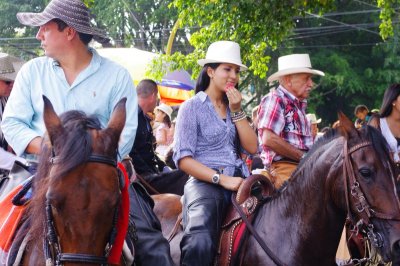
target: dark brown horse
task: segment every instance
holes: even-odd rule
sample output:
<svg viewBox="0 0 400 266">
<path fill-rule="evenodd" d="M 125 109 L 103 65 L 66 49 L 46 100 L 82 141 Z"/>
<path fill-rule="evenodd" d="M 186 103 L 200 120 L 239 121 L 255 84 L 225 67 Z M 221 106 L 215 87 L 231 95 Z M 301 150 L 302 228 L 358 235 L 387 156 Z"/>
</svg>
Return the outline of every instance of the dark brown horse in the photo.
<svg viewBox="0 0 400 266">
<path fill-rule="evenodd" d="M 16 239 L 17 243 L 22 243 L 26 245 L 21 265 L 46 265 L 49 261 L 56 265 L 81 265 L 87 263 L 98 264 L 106 264 L 109 247 L 112 243 L 111 236 L 115 227 L 116 213 L 121 199 L 120 182 L 117 167 L 117 153 L 119 137 L 124 127 L 126 114 L 125 107 L 126 99 L 122 99 L 115 107 L 107 127 L 102 130 L 98 119 L 77 111 L 69 111 L 58 117 L 49 101 L 44 96 L 44 117 L 48 138 L 43 146 L 37 174 L 34 179 L 33 187 L 34 195 L 29 205 L 27 214 L 29 226 L 24 226 L 19 232 Z"/>
<path fill-rule="evenodd" d="M 341 115 L 339 129 L 328 133 L 324 138 L 317 142 L 307 156 L 300 164 L 285 187 L 276 195 L 259 209 L 258 213 L 253 222 L 254 227 L 275 258 L 275 263 L 251 234 L 248 240 L 241 265 L 302 265 L 306 266 L 319 265 L 336 265 L 335 256 L 346 216 L 350 217 L 354 224 L 359 224 L 359 230 L 367 234 L 382 257 L 384 261 L 393 261 L 393 265 L 400 265 L 400 207 L 393 173 L 395 168 L 390 159 L 385 141 L 379 132 L 372 128 L 367 127 L 357 131 L 350 120 Z M 175 258 L 179 258 L 179 244 L 180 232 L 175 241 L 171 243 L 171 251 Z M 170 217 L 164 215 L 165 207 L 158 208 L 161 221 L 164 225 Z M 173 205 L 178 205 L 180 201 L 175 201 Z M 161 200 L 156 204 L 163 204 Z"/>
</svg>

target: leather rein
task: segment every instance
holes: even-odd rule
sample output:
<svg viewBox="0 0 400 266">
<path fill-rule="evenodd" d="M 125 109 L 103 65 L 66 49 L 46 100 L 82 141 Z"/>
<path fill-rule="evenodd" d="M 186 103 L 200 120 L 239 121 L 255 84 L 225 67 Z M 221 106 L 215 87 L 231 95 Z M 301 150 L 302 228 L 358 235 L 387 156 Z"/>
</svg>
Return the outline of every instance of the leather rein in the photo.
<svg viewBox="0 0 400 266">
<path fill-rule="evenodd" d="M 358 150 L 372 145 L 372 143 L 368 141 L 358 144 L 348 149 L 347 142 L 345 140 L 343 153 L 344 159 L 343 166 L 343 170 L 346 204 L 348 216 L 353 223 L 355 220 L 351 211 L 349 193 L 354 199 L 354 203 L 360 217 L 356 224 L 358 228 L 367 228 L 367 236 L 374 247 L 382 247 L 383 243 L 383 238 L 379 232 L 375 232 L 374 227 L 370 220 L 371 217 L 374 217 L 387 220 L 400 220 L 400 214 L 386 214 L 373 210 L 367 200 L 362 190 L 352 167 L 350 154 Z M 273 261 L 277 266 L 285 266 L 285 264 L 270 250 L 265 242 L 257 232 L 242 210 L 238 203 L 236 201 L 234 196 L 232 194 L 232 201 L 233 205 L 240 215 L 249 230 L 264 251 Z M 392 178 L 393 176 L 393 170 L 389 167 Z"/>
<path fill-rule="evenodd" d="M 97 256 L 89 254 L 75 253 L 63 253 L 60 245 L 56 231 L 50 202 L 46 198 L 45 214 L 46 212 L 46 222 L 45 231 L 46 235 L 43 242 L 44 253 L 46 262 L 46 265 L 51 265 L 60 266 L 67 262 L 77 263 L 94 264 L 107 265 L 107 259 L 115 239 L 117 232 L 116 225 L 118 217 L 118 207 L 114 213 L 113 226 L 109 240 L 104 251 L 104 256 Z M 89 163 L 89 162 L 105 164 L 117 168 L 117 160 L 108 156 L 95 154 L 91 154 L 85 162 L 85 163 Z M 51 164 L 55 164 L 60 163 L 60 159 L 52 153 L 53 155 L 50 159 Z M 123 187 L 124 180 L 119 170 L 118 173 L 119 180 L 120 184 L 120 187 Z"/>
</svg>

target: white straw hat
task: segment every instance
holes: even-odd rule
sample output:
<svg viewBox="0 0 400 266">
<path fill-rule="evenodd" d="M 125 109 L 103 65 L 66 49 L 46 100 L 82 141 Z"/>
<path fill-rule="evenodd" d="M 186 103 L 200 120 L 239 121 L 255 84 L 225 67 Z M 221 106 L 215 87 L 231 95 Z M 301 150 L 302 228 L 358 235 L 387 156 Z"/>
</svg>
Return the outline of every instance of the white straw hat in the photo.
<svg viewBox="0 0 400 266">
<path fill-rule="evenodd" d="M 98 29 L 91 26 L 90 21 L 89 9 L 85 5 L 81 0 L 51 0 L 42 13 L 23 12 L 17 13 L 17 18 L 21 24 L 28 26 L 41 26 L 53 19 L 59 19 L 66 23 L 69 26 L 73 28 L 78 32 L 93 35 L 98 41 L 103 42 L 108 39 L 104 31 Z"/>
<path fill-rule="evenodd" d="M 229 63 L 234 64 L 240 66 L 240 71 L 248 70 L 247 66 L 243 65 L 241 60 L 240 51 L 240 47 L 238 43 L 231 41 L 218 41 L 211 44 L 208 49 L 206 54 L 206 58 L 198 60 L 198 64 L 202 66 L 206 64 L 213 63 Z"/>
<path fill-rule="evenodd" d="M 162 103 L 160 105 L 155 108 L 155 110 L 159 110 L 165 113 L 170 119 L 171 121 L 171 117 L 173 110 L 169 105 Z"/>
<path fill-rule="evenodd" d="M 318 70 L 312 69 L 310 58 L 308 54 L 293 54 L 284 56 L 278 58 L 278 71 L 271 75 L 267 80 L 269 82 L 276 81 L 281 77 L 287 75 L 299 73 L 308 73 L 316 75 L 325 76 L 324 72 Z"/>
<path fill-rule="evenodd" d="M 18 72 L 22 66 L 25 62 L 21 59 L 11 56 L 5 53 L 0 53 L 0 80 L 9 81 L 14 81 Z"/>
<path fill-rule="evenodd" d="M 317 116 L 313 113 L 308 113 L 310 114 L 306 114 L 306 116 L 311 123 L 312 124 L 319 124 L 322 120 L 321 118 L 317 120 L 316 117 Z"/>
</svg>

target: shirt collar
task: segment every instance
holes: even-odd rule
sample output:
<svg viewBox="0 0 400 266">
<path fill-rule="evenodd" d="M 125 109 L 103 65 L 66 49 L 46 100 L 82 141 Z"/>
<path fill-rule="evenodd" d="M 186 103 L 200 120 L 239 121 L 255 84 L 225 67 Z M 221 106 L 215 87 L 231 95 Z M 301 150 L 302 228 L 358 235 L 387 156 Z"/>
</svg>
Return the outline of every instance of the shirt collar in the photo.
<svg viewBox="0 0 400 266">
<path fill-rule="evenodd" d="M 281 90 L 287 97 L 293 101 L 297 102 L 302 105 L 307 104 L 307 99 L 300 100 L 290 92 L 281 85 L 279 85 L 278 90 Z"/>
<path fill-rule="evenodd" d="M 197 96 L 201 101 L 202 102 L 204 103 L 206 100 L 208 96 L 204 91 L 201 91 L 197 93 Z"/>
<path fill-rule="evenodd" d="M 101 59 L 102 59 L 100 55 L 98 54 L 96 50 L 90 47 L 88 49 L 92 54 L 93 55 L 91 61 L 89 65 L 93 67 L 98 68 L 99 67 L 101 63 Z M 52 62 L 53 67 L 59 67 L 60 65 L 60 63 L 56 60 L 54 58 L 50 58 L 51 64 Z"/>
</svg>

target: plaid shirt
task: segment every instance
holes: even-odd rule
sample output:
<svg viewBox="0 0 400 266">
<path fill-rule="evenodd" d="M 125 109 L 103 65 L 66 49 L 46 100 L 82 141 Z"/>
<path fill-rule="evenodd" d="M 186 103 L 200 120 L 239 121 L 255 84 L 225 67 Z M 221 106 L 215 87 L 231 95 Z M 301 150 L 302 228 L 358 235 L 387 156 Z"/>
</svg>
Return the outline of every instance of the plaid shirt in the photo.
<svg viewBox="0 0 400 266">
<path fill-rule="evenodd" d="M 258 113 L 259 119 L 258 127 L 259 135 L 259 142 L 261 145 L 261 157 L 266 167 L 270 165 L 272 161 L 280 160 L 284 157 L 276 153 L 262 144 L 263 129 L 269 129 L 293 146 L 298 149 L 306 151 L 310 149 L 313 143 L 313 139 L 311 133 L 311 125 L 306 116 L 307 100 L 300 101 L 291 93 L 281 86 L 280 85 L 277 89 L 270 92 L 262 99 Z"/>
</svg>

